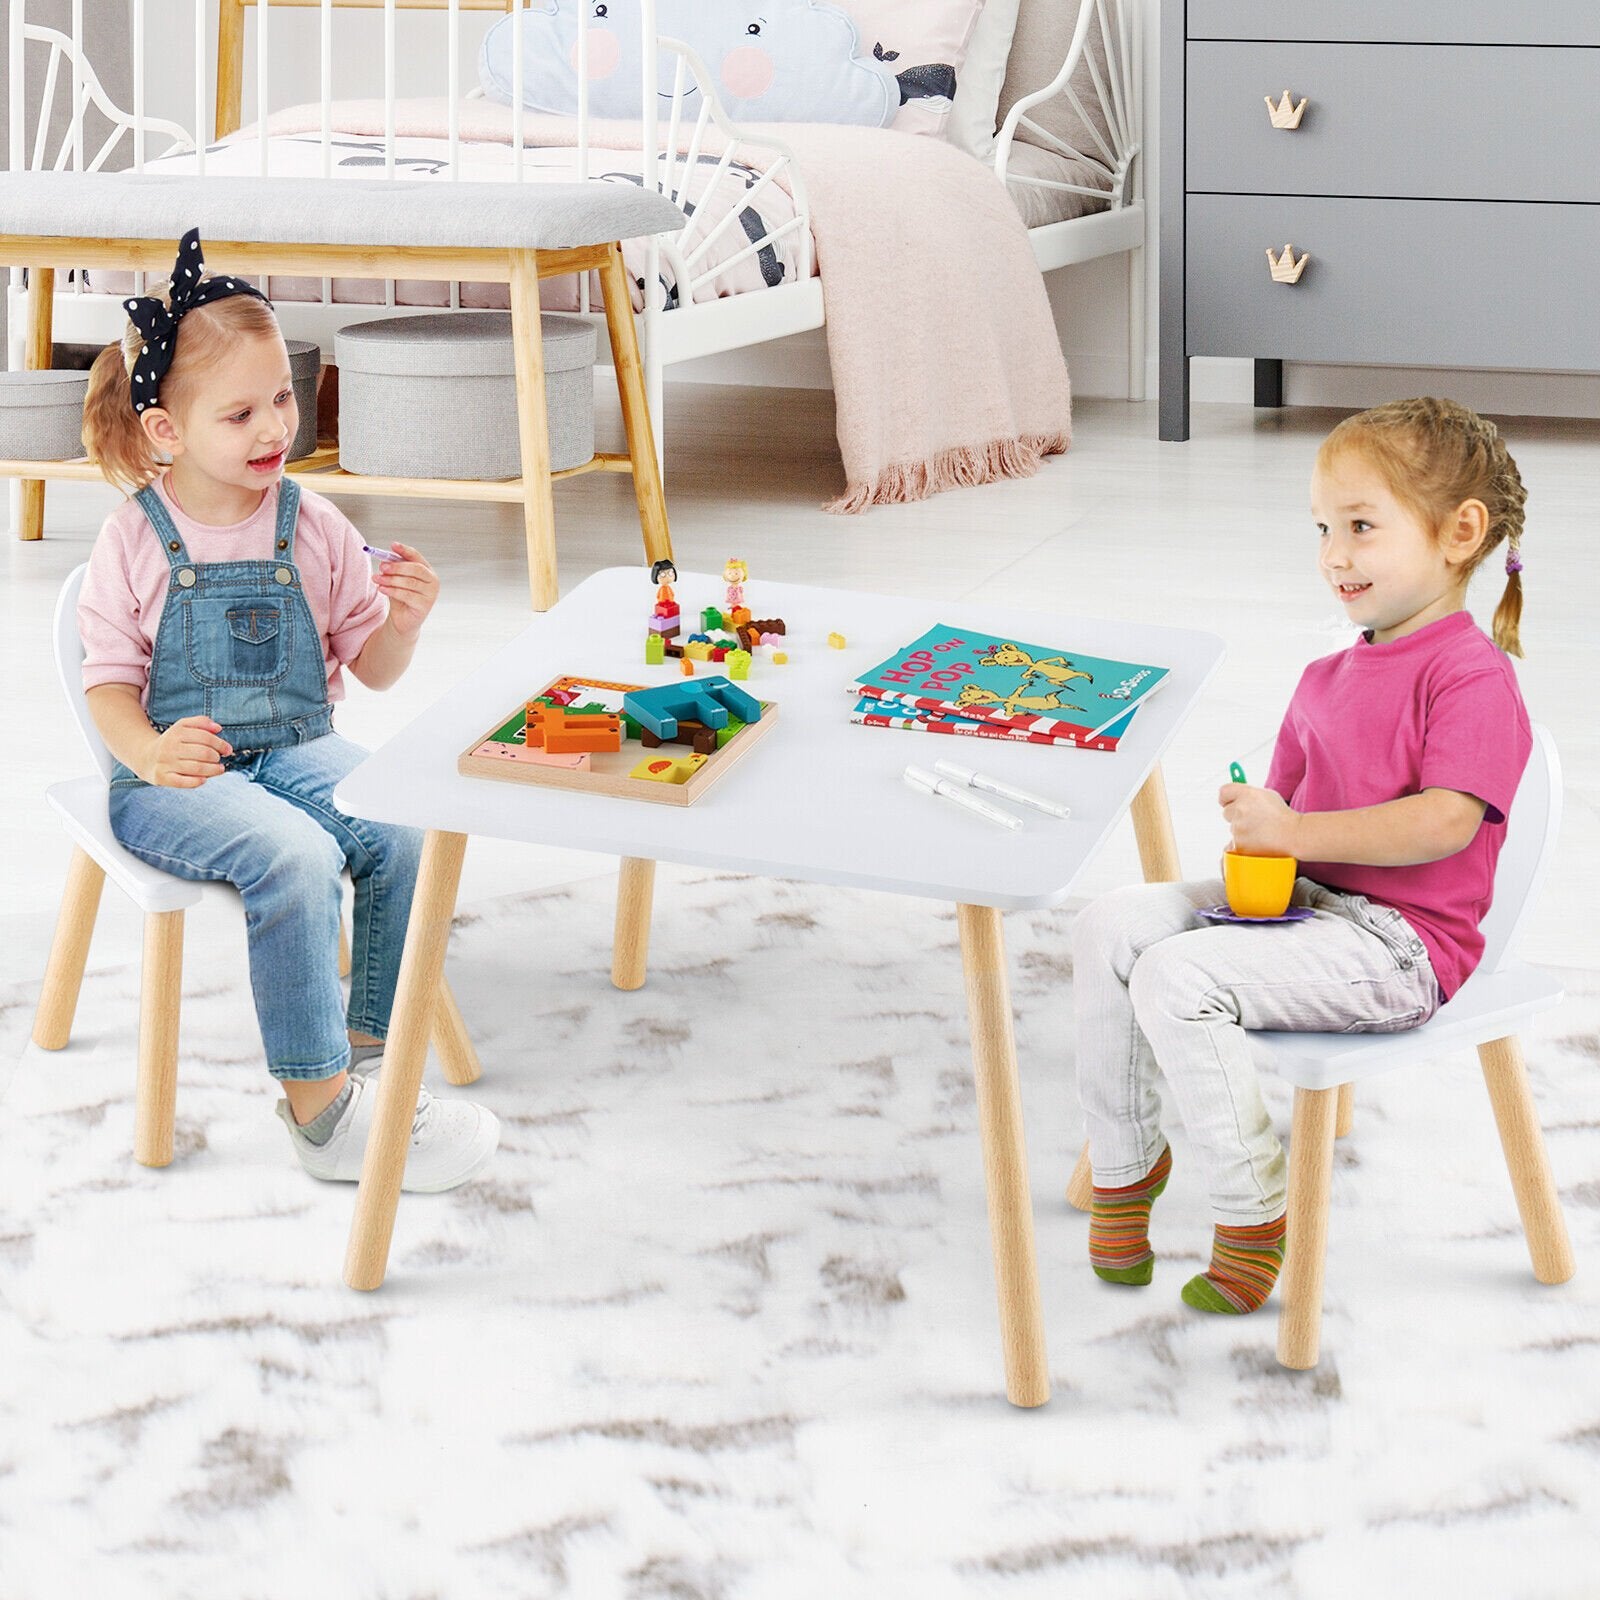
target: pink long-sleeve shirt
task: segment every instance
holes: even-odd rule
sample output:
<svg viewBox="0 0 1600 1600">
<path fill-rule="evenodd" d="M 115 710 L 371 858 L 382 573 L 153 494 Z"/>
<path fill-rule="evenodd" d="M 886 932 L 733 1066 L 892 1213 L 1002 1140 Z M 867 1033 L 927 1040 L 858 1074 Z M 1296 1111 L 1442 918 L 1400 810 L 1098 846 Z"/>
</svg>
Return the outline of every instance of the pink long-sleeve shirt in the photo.
<svg viewBox="0 0 1600 1600">
<path fill-rule="evenodd" d="M 146 702 L 153 647 L 169 584 L 168 555 L 137 501 L 131 499 L 108 517 L 92 550 L 78 605 L 78 624 L 85 648 L 84 689 L 107 683 L 135 684 Z M 358 657 L 369 636 L 387 617 L 388 601 L 376 587 L 360 533 L 328 499 L 302 487 L 293 558 L 322 642 L 329 700 L 344 697 L 342 666 Z M 236 524 L 220 527 L 195 522 L 177 503 L 166 475 L 156 485 L 194 563 L 273 558 L 279 485 L 266 490 L 256 511 Z"/>
<path fill-rule="evenodd" d="M 1484 817 L 1467 847 L 1441 860 L 1409 866 L 1379 866 L 1302 861 L 1300 872 L 1331 889 L 1360 895 L 1401 911 L 1428 949 L 1443 1000 L 1452 996 L 1478 964 L 1485 943 L 1478 925 L 1492 902 L 1495 865 L 1505 836 L 1504 824 L 1533 745 L 1530 724 L 1510 659 L 1461 610 L 1382 646 L 1362 640 L 1306 667 L 1281 726 L 1266 784 L 1300 813 L 1370 807 L 1437 787 L 1469 794 L 1486 803 Z"/>
</svg>

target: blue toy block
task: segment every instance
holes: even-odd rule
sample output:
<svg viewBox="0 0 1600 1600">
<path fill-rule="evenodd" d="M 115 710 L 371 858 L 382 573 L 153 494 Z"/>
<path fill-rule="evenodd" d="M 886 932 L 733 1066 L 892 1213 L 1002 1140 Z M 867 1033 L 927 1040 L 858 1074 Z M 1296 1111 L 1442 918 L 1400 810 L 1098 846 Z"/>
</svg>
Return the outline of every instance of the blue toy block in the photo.
<svg viewBox="0 0 1600 1600">
<path fill-rule="evenodd" d="M 746 691 L 729 681 L 727 677 L 718 675 L 700 679 L 696 686 L 701 693 L 712 698 L 719 707 L 746 723 L 757 723 L 761 716 L 761 703 Z"/>
<path fill-rule="evenodd" d="M 679 719 L 697 721 L 710 728 L 719 729 L 726 725 L 729 713 L 706 689 L 720 680 L 714 678 L 631 691 L 624 696 L 623 706 L 625 713 L 660 739 L 671 741 L 677 736 Z"/>
</svg>

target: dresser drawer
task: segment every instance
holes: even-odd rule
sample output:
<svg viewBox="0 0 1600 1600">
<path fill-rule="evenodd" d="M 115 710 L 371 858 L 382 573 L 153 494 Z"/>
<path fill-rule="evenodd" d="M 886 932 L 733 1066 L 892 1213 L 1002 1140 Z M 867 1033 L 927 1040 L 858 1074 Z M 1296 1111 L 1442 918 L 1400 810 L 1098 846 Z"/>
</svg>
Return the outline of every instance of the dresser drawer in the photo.
<svg viewBox="0 0 1600 1600">
<path fill-rule="evenodd" d="M 1189 44 L 1185 183 L 1189 191 L 1600 202 L 1600 51 L 1472 46 L 1198 42 Z M 1286 88 L 1295 106 L 1306 101 L 1298 128 L 1274 128 L 1265 100 L 1279 104 Z"/>
<path fill-rule="evenodd" d="M 1187 201 L 1184 324 L 1187 356 L 1262 356 L 1319 362 L 1592 371 L 1600 369 L 1600 299 L 1587 284 L 1588 265 L 1600 252 L 1600 206 L 1252 196 L 1203 194 Z M 1273 282 L 1265 251 L 1281 252 L 1287 242 L 1311 258 L 1297 284 Z"/>
<path fill-rule="evenodd" d="M 1187 33 L 1190 38 L 1249 40 L 1349 40 L 1395 42 L 1448 42 L 1497 44 L 1600 45 L 1600 7 L 1592 0 L 1534 0 L 1534 4 L 1512 5 L 1503 0 L 1319 0 L 1314 4 L 1301 0 L 1187 0 Z"/>
</svg>

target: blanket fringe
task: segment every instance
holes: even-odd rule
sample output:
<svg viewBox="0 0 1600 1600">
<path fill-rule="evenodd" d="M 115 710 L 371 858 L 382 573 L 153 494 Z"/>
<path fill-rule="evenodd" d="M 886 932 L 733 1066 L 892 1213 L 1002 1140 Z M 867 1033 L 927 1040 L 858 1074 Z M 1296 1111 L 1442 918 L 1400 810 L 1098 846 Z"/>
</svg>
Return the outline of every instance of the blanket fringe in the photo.
<svg viewBox="0 0 1600 1600">
<path fill-rule="evenodd" d="M 857 514 L 873 504 L 905 503 L 921 500 L 953 488 L 979 485 L 1005 477 L 1030 477 L 1037 472 L 1044 456 L 1066 452 L 1071 437 L 1065 432 L 1019 436 L 995 441 L 984 447 L 961 446 L 941 452 L 926 460 L 889 466 L 870 480 L 848 484 L 845 492 L 822 508 L 833 514 Z"/>
</svg>

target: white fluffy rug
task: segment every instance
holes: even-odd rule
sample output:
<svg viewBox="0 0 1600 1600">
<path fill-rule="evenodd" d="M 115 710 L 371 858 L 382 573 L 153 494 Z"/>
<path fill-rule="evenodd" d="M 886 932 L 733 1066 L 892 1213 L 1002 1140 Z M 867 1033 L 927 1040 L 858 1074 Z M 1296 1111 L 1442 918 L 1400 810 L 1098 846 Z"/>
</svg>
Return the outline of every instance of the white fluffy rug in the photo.
<svg viewBox="0 0 1600 1600">
<path fill-rule="evenodd" d="M 612 879 L 476 905 L 459 917 L 449 970 L 486 1067 L 476 1094 L 502 1117 L 504 1140 L 488 1178 L 448 1196 L 403 1198 L 386 1287 L 358 1296 L 339 1279 L 354 1190 L 305 1178 L 277 1121 L 249 1007 L 240 920 L 216 909 L 195 916 L 187 961 L 176 1163 L 150 1172 L 130 1159 L 138 955 L 96 946 L 74 1045 L 57 1056 L 25 1047 L 36 981 L 18 974 L 0 994 L 0 1059 L 15 1067 L 0 1115 L 0 1588 L 4 1600 L 519 1597 L 745 1600 L 1088 1596 L 1100 1599 L 1592 1596 L 1600 1550 L 1600 1081 L 1600 983 L 1573 973 L 1568 1003 L 1528 1040 L 1531 1068 L 1581 1270 L 1566 1287 L 1533 1281 L 1475 1059 L 1469 1054 L 1371 1087 L 1337 1156 L 1322 1366 L 1297 1375 L 1275 1365 L 1273 1310 L 1237 1321 L 1192 1314 L 1176 1297 L 1209 1245 L 1204 1200 L 1175 1129 L 1176 1178 L 1156 1214 L 1157 1281 L 1141 1292 L 1098 1284 L 1085 1265 L 1086 1222 L 1060 1196 L 1081 1129 L 1071 1088 L 1068 913 L 1007 919 L 1055 1397 L 1041 1412 L 1005 1405 L 953 911 L 886 897 L 661 869 L 650 985 L 626 996 L 609 987 Z M 1288 1093 L 1272 1084 L 1268 1101 L 1286 1126 Z"/>
</svg>

